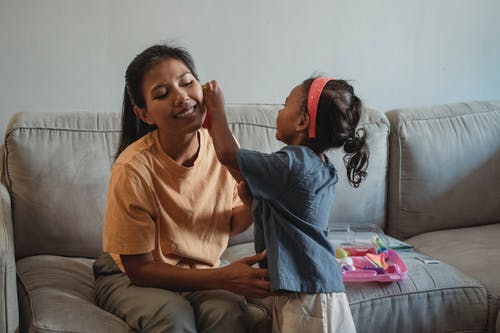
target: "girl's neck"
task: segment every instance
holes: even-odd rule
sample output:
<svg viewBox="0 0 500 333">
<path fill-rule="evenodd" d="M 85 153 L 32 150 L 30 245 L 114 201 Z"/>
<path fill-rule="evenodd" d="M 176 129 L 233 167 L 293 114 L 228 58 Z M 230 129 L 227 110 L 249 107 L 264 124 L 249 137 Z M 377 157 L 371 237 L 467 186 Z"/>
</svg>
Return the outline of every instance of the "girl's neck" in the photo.
<svg viewBox="0 0 500 333">
<path fill-rule="evenodd" d="M 303 134 L 306 132 L 296 132 L 295 135 L 290 138 L 288 143 L 285 142 L 286 144 L 291 145 L 303 146 L 307 146 L 307 135 Z"/>
<path fill-rule="evenodd" d="M 162 148 L 165 152 L 167 154 L 180 165 L 187 167 L 193 166 L 196 159 L 198 155 L 200 145 L 200 141 L 198 131 L 188 134 L 184 136 L 164 136 L 160 130 L 158 136 L 159 141 Z"/>
<path fill-rule="evenodd" d="M 319 158 L 323 161 L 325 161 L 325 157 L 324 152 L 317 152 L 311 147 L 309 143 L 310 143 L 308 139 L 308 135 L 304 135 L 301 133 L 295 137 L 293 138 L 289 144 L 289 145 L 293 145 L 304 146 L 309 148 L 314 151 Z"/>
</svg>

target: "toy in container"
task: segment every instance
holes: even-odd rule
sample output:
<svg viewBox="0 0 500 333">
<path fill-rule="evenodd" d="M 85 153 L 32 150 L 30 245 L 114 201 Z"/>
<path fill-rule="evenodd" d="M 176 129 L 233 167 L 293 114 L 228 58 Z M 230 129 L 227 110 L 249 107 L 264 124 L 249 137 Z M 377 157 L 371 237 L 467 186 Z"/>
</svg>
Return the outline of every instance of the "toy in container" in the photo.
<svg viewBox="0 0 500 333">
<path fill-rule="evenodd" d="M 384 282 L 389 282 L 401 280 L 407 278 L 407 267 L 396 251 L 390 249 L 389 240 L 377 225 L 357 226 L 348 226 L 332 228 L 329 237 L 336 249 L 336 258 L 341 268 L 344 282 L 367 282 L 371 281 Z"/>
</svg>

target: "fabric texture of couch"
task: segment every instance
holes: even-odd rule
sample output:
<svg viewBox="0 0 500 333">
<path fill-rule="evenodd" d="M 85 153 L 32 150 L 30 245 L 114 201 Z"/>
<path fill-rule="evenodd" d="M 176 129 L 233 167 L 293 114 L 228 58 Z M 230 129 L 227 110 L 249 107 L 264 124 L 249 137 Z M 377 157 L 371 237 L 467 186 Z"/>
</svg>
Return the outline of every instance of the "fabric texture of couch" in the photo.
<svg viewBox="0 0 500 333">
<path fill-rule="evenodd" d="M 340 153 L 329 152 L 339 172 L 339 181 L 330 221 L 331 226 L 376 224 L 390 235 L 408 241 L 416 251 L 400 253 L 408 268 L 408 279 L 389 283 L 346 283 L 347 294 L 358 332 L 500 332 L 500 175 L 500 101 L 442 105 L 426 108 L 394 110 L 385 113 L 365 108 L 360 123 L 368 129 L 371 153 L 367 180 L 357 190 L 348 185 Z M 120 134 L 120 114 L 83 112 L 53 113 L 17 113 L 9 124 L 2 151 L 2 183 L 0 187 L 0 332 L 127 332 L 132 330 L 122 321 L 94 304 L 92 262 L 101 253 L 103 220 L 107 184 Z M 275 138 L 275 117 L 280 105 L 228 105 L 228 118 L 232 130 L 243 148 L 272 152 L 283 146 Z M 252 228 L 232 238 L 223 258 L 231 261 L 253 253 Z M 428 255 L 440 260 L 440 264 L 425 264 L 415 258 Z"/>
</svg>

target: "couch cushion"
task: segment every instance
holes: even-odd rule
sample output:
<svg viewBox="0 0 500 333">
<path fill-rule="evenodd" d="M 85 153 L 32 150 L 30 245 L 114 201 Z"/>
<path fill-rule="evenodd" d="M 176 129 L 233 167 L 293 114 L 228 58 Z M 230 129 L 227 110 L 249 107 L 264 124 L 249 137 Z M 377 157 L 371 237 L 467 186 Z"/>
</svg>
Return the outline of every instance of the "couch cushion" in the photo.
<svg viewBox="0 0 500 333">
<path fill-rule="evenodd" d="M 498 241 L 500 238 L 500 224 L 490 225 L 433 232 L 425 233 L 406 240 L 414 246 L 416 250 L 434 257 L 456 267 L 462 271 L 480 281 L 486 288 L 488 293 L 489 313 L 488 320 L 490 333 L 494 331 L 497 315 L 500 310 L 500 280 L 498 275 L 500 264 L 500 259 Z"/>
<path fill-rule="evenodd" d="M 352 311 L 357 321 L 362 322 L 364 326 L 357 329 L 361 332 L 484 332 L 486 327 L 488 308 L 486 290 L 478 281 L 464 274 L 455 268 L 444 263 L 438 264 L 425 264 L 415 259 L 419 253 L 400 253 L 408 268 L 408 278 L 402 281 L 385 284 L 381 283 L 371 283 L 363 284 L 347 283 L 346 288 Z M 382 318 L 387 318 L 385 323 L 381 323 Z"/>
<path fill-rule="evenodd" d="M 386 194 L 387 190 L 388 154 L 389 123 L 385 115 L 373 109 L 365 108 L 364 107 L 359 126 L 365 127 L 368 132 L 368 143 L 370 154 L 366 180 L 362 182 L 359 188 L 355 188 L 348 183 L 345 167 L 343 161 L 345 153 L 342 148 L 332 150 L 327 153 L 336 167 L 338 171 L 339 180 L 337 185 L 336 194 L 330 219 L 330 225 L 340 226 L 351 224 L 362 225 L 377 224 L 384 230 L 386 221 Z"/>
<path fill-rule="evenodd" d="M 110 113 L 73 112 L 75 113 L 21 113 L 14 116 L 7 130 L 5 145 L 6 153 L 6 182 L 11 195 L 16 257 L 21 258 L 28 255 L 51 254 L 73 256 L 96 257 L 101 253 L 103 216 L 105 205 L 107 184 L 115 150 L 119 139 L 119 113 Z"/>
<path fill-rule="evenodd" d="M 358 332 L 403 332 L 407 333 L 436 332 L 483 332 L 486 326 L 488 307 L 488 302 L 485 288 L 477 281 L 445 263 L 435 264 L 425 264 L 414 258 L 422 255 L 417 252 L 404 252 L 400 253 L 408 268 L 408 278 L 402 281 L 387 283 L 346 283 L 346 290 L 354 320 Z M 232 261 L 254 253 L 252 242 L 233 246 L 227 249 L 222 258 Z"/>
<path fill-rule="evenodd" d="M 71 258 L 43 255 L 23 258 L 17 262 L 17 270 L 19 286 L 21 322 L 20 327 L 22 332 L 133 332 L 126 323 L 117 317 L 101 309 L 94 304 L 94 279 L 92 271 L 93 260 L 87 259 Z"/>
<path fill-rule="evenodd" d="M 417 109 L 408 109 L 389 111 L 387 115 L 391 123 L 388 217 L 388 233 L 400 239 L 405 239 L 425 232 L 495 223 L 500 221 L 500 145 L 500 101 L 493 102 L 477 102 L 443 105 Z"/>
</svg>

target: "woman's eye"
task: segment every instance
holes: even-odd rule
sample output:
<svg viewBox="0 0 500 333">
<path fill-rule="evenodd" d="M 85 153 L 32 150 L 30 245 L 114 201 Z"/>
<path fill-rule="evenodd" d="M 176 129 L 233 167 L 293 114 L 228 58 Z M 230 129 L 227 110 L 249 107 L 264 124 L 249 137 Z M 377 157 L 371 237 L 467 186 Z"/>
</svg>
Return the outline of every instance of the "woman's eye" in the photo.
<svg viewBox="0 0 500 333">
<path fill-rule="evenodd" d="M 181 85 L 185 87 L 192 85 L 192 83 L 195 81 L 193 80 L 190 81 L 183 84 Z"/>
<path fill-rule="evenodd" d="M 158 99 L 166 98 L 168 95 L 168 91 L 164 91 L 166 92 L 163 92 L 157 95 L 155 98 Z"/>
</svg>

